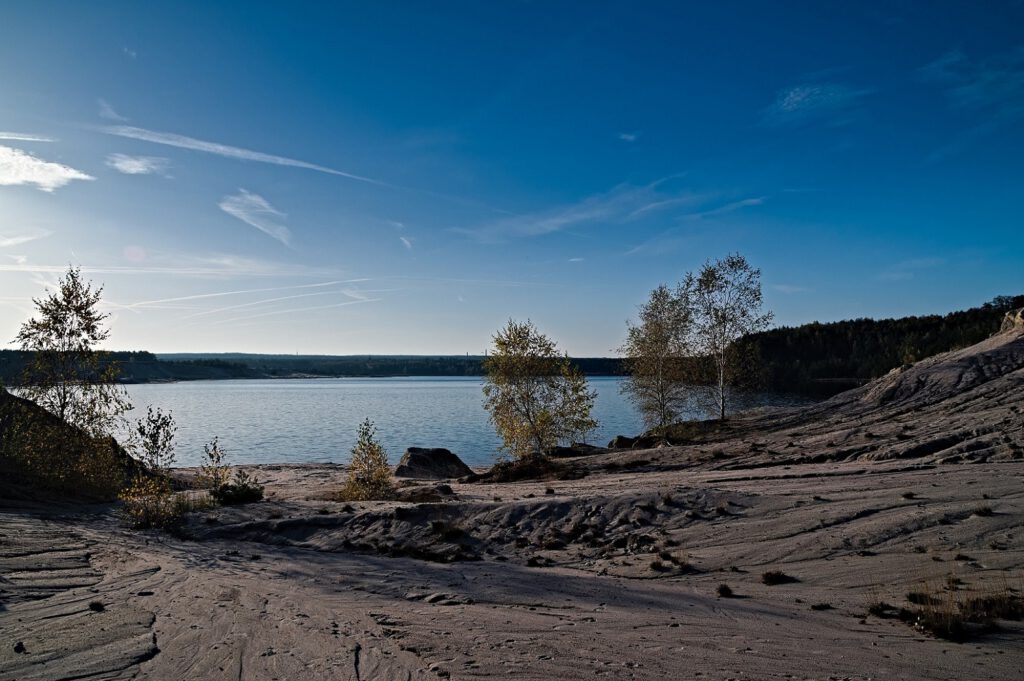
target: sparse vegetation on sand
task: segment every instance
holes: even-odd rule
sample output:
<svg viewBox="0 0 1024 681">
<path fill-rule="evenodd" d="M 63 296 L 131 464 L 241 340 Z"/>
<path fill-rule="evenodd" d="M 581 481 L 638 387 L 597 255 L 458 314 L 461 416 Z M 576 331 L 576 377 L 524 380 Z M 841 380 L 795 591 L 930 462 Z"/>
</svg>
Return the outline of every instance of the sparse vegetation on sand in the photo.
<svg viewBox="0 0 1024 681">
<path fill-rule="evenodd" d="M 359 426 L 357 441 L 352 450 L 346 484 L 332 497 L 338 501 L 355 501 L 386 500 L 394 497 L 395 489 L 385 449 L 376 439 L 376 429 L 372 421 L 366 419 Z"/>
<path fill-rule="evenodd" d="M 897 607 L 881 600 L 868 606 L 868 613 L 880 618 L 898 619 L 920 630 L 940 638 L 956 641 L 967 641 L 998 629 L 1000 620 L 1020 620 L 1024 615 L 1024 601 L 1019 592 L 1005 585 L 999 587 L 991 586 L 979 591 L 962 590 L 955 587 L 938 588 L 927 582 L 918 590 L 908 592 L 906 596 L 908 602 L 915 607 Z"/>
</svg>

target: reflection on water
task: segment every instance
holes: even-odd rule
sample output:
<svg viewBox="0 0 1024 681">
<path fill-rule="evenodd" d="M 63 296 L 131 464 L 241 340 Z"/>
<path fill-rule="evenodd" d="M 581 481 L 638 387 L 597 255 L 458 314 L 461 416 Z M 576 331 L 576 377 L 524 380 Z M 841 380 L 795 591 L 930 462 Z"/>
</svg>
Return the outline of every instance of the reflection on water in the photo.
<svg viewBox="0 0 1024 681">
<path fill-rule="evenodd" d="M 493 464 L 500 443 L 483 409 L 482 380 L 473 377 L 381 378 L 204 381 L 128 386 L 133 403 L 143 411 L 149 405 L 172 411 L 178 426 L 177 449 L 178 466 L 199 465 L 203 444 L 218 436 L 232 463 L 347 462 L 359 422 L 368 417 L 375 422 L 381 440 L 395 464 L 408 446 L 447 447 L 472 466 Z M 605 444 L 616 434 L 634 435 L 644 430 L 638 413 L 619 391 L 620 377 L 591 377 L 590 384 L 598 393 L 594 413 L 600 428 L 588 438 L 591 443 Z M 746 394 L 737 400 L 737 407 L 795 404 L 799 398 L 765 394 Z"/>
</svg>

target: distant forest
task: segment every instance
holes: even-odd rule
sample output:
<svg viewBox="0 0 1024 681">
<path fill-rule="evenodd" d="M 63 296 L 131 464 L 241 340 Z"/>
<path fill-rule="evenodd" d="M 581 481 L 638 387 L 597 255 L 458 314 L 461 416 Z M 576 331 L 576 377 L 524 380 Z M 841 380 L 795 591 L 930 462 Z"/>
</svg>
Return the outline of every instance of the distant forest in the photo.
<svg viewBox="0 0 1024 681">
<path fill-rule="evenodd" d="M 941 352 L 973 345 L 997 332 L 1005 312 L 1024 306 L 1024 296 L 1001 296 L 979 307 L 948 314 L 878 320 L 860 319 L 830 323 L 813 323 L 795 327 L 783 327 L 750 336 L 741 341 L 745 350 L 758 360 L 754 386 L 774 391 L 824 395 L 835 393 L 882 375 L 891 369 Z M 236 353 L 216 354 L 170 354 L 158 356 L 148 351 L 108 353 L 107 361 L 117 363 L 126 384 L 164 381 L 304 377 L 482 376 L 482 356 L 395 356 L 265 355 Z M 16 350 L 0 350 L 0 384 L 17 385 L 29 355 Z M 588 375 L 623 375 L 623 362 L 617 358 L 576 358 L 572 360 Z"/>
<path fill-rule="evenodd" d="M 877 320 L 859 319 L 830 323 L 813 323 L 795 327 L 781 327 L 747 337 L 742 342 L 753 352 L 761 371 L 760 383 L 771 390 L 824 394 L 835 393 L 883 375 L 892 369 L 945 351 L 967 347 L 983 340 L 998 331 L 1005 312 L 1024 307 L 1024 296 L 1000 296 L 979 307 L 947 314 Z"/>
</svg>

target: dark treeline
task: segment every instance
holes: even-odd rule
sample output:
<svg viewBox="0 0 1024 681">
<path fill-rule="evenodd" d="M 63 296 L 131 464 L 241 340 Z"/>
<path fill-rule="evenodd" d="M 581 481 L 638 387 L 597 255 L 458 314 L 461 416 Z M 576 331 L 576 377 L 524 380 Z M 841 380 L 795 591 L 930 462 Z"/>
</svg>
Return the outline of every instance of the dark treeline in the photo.
<svg viewBox="0 0 1024 681">
<path fill-rule="evenodd" d="M 167 381 L 297 377 L 302 376 L 339 377 L 456 376 L 480 376 L 484 374 L 482 356 L 327 356 L 263 355 L 235 353 L 219 355 L 193 354 L 177 354 L 158 357 L 151 352 L 112 352 L 105 355 L 101 364 L 116 363 L 120 373 L 120 381 L 127 383 L 141 383 Z M 30 353 L 13 350 L 0 350 L 0 384 L 18 386 Z M 619 375 L 623 372 L 621 359 L 613 358 L 578 358 L 573 360 L 587 375 Z"/>
<path fill-rule="evenodd" d="M 259 375 L 270 377 L 307 376 L 350 377 L 438 376 L 480 376 L 484 374 L 483 357 L 462 355 L 452 356 L 390 356 L 376 355 L 336 356 L 316 355 L 308 356 L 227 354 L 223 355 L 169 355 L 176 363 L 191 362 L 223 362 L 245 366 Z M 616 358 L 577 358 L 572 360 L 587 375 L 618 375 L 622 373 L 622 362 Z"/>
<path fill-rule="evenodd" d="M 759 360 L 751 368 L 752 386 L 775 391 L 828 395 L 880 376 L 895 367 L 942 352 L 975 344 L 996 332 L 1006 311 L 1024 306 L 1024 296 L 1001 296 L 977 308 L 947 314 L 879 320 L 862 319 L 779 328 L 747 337 L 742 342 L 744 349 Z M 304 376 L 343 377 L 455 376 L 483 376 L 483 356 L 395 356 L 263 355 L 238 353 L 157 355 L 143 351 L 107 353 L 105 361 L 118 363 L 123 383 L 208 379 L 273 378 Z M 17 385 L 24 369 L 27 352 L 0 349 L 0 384 Z M 576 358 L 572 360 L 587 376 L 624 375 L 623 361 L 618 358 Z"/>
<path fill-rule="evenodd" d="M 1024 306 L 1024 296 L 1001 296 L 979 307 L 947 314 L 879 320 L 861 319 L 824 324 L 813 323 L 791 328 L 783 327 L 750 336 L 743 341 L 760 361 L 762 385 L 772 390 L 824 394 L 835 393 L 883 375 L 892 369 L 946 351 L 970 346 L 996 333 L 1006 312 Z"/>
<path fill-rule="evenodd" d="M 243 364 L 215 359 L 180 362 L 169 362 L 161 360 L 152 353 L 144 351 L 117 351 L 102 354 L 100 361 L 101 369 L 113 363 L 118 367 L 121 381 L 127 383 L 139 383 L 186 380 L 246 378 L 257 378 L 258 374 Z M 18 350 L 0 350 L 0 385 L 15 386 L 19 384 L 24 373 L 25 368 L 31 357 L 31 353 Z"/>
</svg>

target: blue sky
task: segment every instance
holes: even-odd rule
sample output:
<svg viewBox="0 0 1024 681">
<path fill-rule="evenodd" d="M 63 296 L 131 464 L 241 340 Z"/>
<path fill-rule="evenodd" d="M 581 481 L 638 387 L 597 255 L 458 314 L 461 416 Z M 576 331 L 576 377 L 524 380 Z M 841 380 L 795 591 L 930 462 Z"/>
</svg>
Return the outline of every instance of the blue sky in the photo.
<svg viewBox="0 0 1024 681">
<path fill-rule="evenodd" d="M 0 10 L 0 339 L 13 339 L 36 297 L 72 262 L 103 286 L 114 348 L 155 350 L 332 353 L 481 353 L 504 320 L 528 317 L 573 355 L 607 355 L 622 342 L 626 321 L 656 284 L 676 281 L 706 260 L 738 250 L 761 269 L 766 301 L 780 324 L 951 311 L 1024 290 L 1024 6 L 1021 2 L 591 3 L 244 3 L 54 3 L 6 2 Z"/>
</svg>

